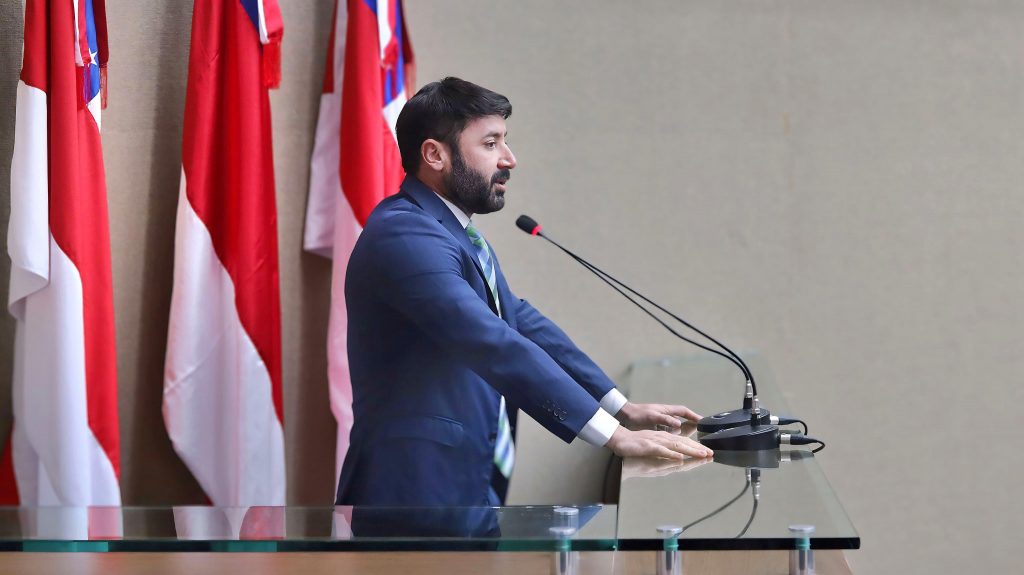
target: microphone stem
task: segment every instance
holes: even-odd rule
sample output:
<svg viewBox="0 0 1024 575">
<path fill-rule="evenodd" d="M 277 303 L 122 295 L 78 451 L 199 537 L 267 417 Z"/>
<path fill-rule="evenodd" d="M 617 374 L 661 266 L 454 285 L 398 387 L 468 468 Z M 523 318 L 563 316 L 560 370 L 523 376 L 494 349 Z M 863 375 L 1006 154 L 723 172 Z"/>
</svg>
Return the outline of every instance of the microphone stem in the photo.
<svg viewBox="0 0 1024 575">
<path fill-rule="evenodd" d="M 729 360 L 741 369 L 745 377 L 751 384 L 754 397 L 757 397 L 756 383 L 750 370 L 739 356 L 725 345 L 709 335 L 613 277 L 564 247 L 546 235 L 541 233 L 536 234 L 548 241 L 591 271 L 606 283 L 636 305 L 674 335 L 700 348 L 717 354 Z M 659 318 L 631 298 L 620 289 L 615 284 L 623 288 L 664 313 L 716 344 L 730 355 L 728 355 L 694 341 L 678 333 Z"/>
<path fill-rule="evenodd" d="M 734 364 L 746 373 L 743 367 L 730 356 L 725 354 L 720 351 L 697 342 L 679 333 L 661 319 L 632 299 L 629 295 L 625 293 L 616 285 L 607 279 L 602 273 L 587 262 L 575 256 L 571 256 L 594 273 L 600 279 L 637 306 L 649 316 L 678 338 L 682 339 L 695 346 L 725 358 Z"/>
</svg>

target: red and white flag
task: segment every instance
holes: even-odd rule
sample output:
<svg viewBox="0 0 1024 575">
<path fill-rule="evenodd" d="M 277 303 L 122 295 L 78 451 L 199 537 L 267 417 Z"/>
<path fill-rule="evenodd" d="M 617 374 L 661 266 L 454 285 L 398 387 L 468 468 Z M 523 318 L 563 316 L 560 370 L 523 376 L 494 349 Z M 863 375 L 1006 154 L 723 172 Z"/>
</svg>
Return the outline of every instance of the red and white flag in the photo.
<svg viewBox="0 0 1024 575">
<path fill-rule="evenodd" d="M 348 447 L 352 422 L 352 394 L 347 353 L 347 315 L 344 298 L 345 273 L 349 256 L 371 210 L 385 197 L 397 192 L 404 174 L 395 136 L 395 123 L 412 90 L 414 81 L 413 54 L 405 24 L 402 0 L 347 0 L 347 15 L 336 4 L 312 160 L 304 244 L 306 251 L 333 258 L 332 295 L 328 340 L 328 369 L 331 408 L 338 425 L 335 469 L 337 478 Z M 347 32 L 344 38 L 338 33 L 347 18 Z"/>
<path fill-rule="evenodd" d="M 279 82 L 282 22 L 277 0 L 202 0 L 194 3 L 183 140 L 182 173 L 176 228 L 174 274 L 163 395 L 165 424 L 174 447 L 215 506 L 284 505 L 286 481 L 282 402 L 278 245 L 269 94 L 267 89 Z"/>
<path fill-rule="evenodd" d="M 13 390 L 14 427 L 5 460 L 6 479 L 0 480 L 3 503 L 30 506 L 119 506 L 119 440 L 116 361 L 108 213 L 100 132 L 101 87 L 107 61 L 104 0 L 26 0 L 23 66 L 18 87 L 11 183 L 11 214 L 8 232 L 8 251 L 12 261 L 9 310 L 16 320 Z M 83 508 L 78 521 L 63 524 L 61 536 L 87 537 L 88 514 Z"/>
</svg>

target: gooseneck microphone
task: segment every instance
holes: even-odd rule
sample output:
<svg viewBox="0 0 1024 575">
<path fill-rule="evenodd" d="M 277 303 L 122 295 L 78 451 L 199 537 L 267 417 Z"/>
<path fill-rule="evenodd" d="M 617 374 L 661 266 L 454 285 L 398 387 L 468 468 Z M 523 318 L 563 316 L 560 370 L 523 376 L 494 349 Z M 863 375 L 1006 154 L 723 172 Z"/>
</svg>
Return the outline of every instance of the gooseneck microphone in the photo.
<svg viewBox="0 0 1024 575">
<path fill-rule="evenodd" d="M 756 396 L 756 384 L 749 369 L 740 357 L 726 346 L 712 337 L 636 291 L 558 243 L 543 233 L 540 225 L 529 216 L 521 215 L 516 222 L 517 227 L 531 235 L 542 237 L 582 265 L 630 301 L 675 336 L 691 344 L 725 358 L 737 366 L 742 372 L 744 377 L 751 389 L 751 399 Z M 622 292 L 619 286 L 713 342 L 723 349 L 726 353 L 706 346 L 678 333 L 661 319 Z"/>
<path fill-rule="evenodd" d="M 779 448 L 783 434 L 775 424 L 804 423 L 797 419 L 773 417 L 767 410 L 760 407 L 756 391 L 756 383 L 752 373 L 739 355 L 717 340 L 685 320 L 646 297 L 566 248 L 542 232 L 542 227 L 532 218 L 522 214 L 516 221 L 517 227 L 529 234 L 543 238 L 586 268 L 661 325 L 675 336 L 695 346 L 725 358 L 741 369 L 746 381 L 746 389 L 742 409 L 713 415 L 702 419 L 698 424 L 698 431 L 705 434 L 700 439 L 701 443 L 713 449 L 755 451 Z M 725 353 L 695 341 L 679 333 L 648 309 L 628 295 L 627 291 L 709 340 L 722 349 Z"/>
</svg>

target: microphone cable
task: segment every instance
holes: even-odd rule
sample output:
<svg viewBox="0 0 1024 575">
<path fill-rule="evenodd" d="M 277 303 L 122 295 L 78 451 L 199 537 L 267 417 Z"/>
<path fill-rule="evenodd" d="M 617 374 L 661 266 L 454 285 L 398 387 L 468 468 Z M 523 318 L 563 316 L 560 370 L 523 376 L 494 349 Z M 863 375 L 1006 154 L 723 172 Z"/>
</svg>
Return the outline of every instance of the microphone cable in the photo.
<svg viewBox="0 0 1024 575">
<path fill-rule="evenodd" d="M 738 494 L 723 505 L 713 511 L 683 527 L 680 534 L 685 533 L 690 528 L 720 513 L 737 501 L 751 488 L 751 480 L 747 479 L 743 488 Z"/>
<path fill-rule="evenodd" d="M 782 433 L 779 436 L 779 445 L 802 445 L 817 444 L 820 446 L 810 451 L 812 453 L 816 453 L 824 449 L 827 445 L 822 440 L 806 435 Z"/>
<path fill-rule="evenodd" d="M 739 493 L 727 502 L 713 511 L 690 523 L 682 528 L 680 535 L 692 527 L 720 513 L 732 505 L 741 498 L 750 489 L 755 481 L 759 482 L 759 470 L 753 469 L 748 469 L 748 475 L 743 488 Z M 742 538 L 749 529 L 756 515 L 759 499 L 756 489 L 752 492 L 753 504 L 751 514 L 747 522 L 739 534 L 734 537 L 736 539 Z M 752 474 L 757 470 L 757 475 Z"/>
<path fill-rule="evenodd" d="M 757 512 L 760 496 L 759 492 L 761 471 L 759 468 L 747 468 L 748 477 L 747 481 L 752 484 L 752 495 L 753 503 L 751 513 L 747 522 L 735 539 L 740 539 L 746 534 L 752 524 Z"/>
<path fill-rule="evenodd" d="M 783 416 L 771 416 L 772 420 L 772 424 L 779 425 L 779 426 L 792 424 L 797 423 L 801 424 L 803 427 L 803 434 L 807 435 L 809 431 L 807 424 L 801 419 Z"/>
<path fill-rule="evenodd" d="M 758 507 L 758 499 L 754 498 L 751 514 L 746 524 L 742 530 L 734 539 L 739 539 L 743 537 L 746 533 L 751 525 L 756 515 Z"/>
</svg>

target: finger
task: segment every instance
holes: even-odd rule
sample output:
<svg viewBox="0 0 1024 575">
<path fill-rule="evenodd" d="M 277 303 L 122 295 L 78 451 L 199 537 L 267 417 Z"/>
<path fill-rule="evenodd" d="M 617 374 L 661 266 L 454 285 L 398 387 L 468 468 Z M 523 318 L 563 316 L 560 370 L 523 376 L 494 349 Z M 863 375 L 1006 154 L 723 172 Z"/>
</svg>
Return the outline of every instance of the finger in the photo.
<svg viewBox="0 0 1024 575">
<path fill-rule="evenodd" d="M 684 433 L 682 428 L 667 428 L 663 425 L 657 425 L 656 428 L 657 431 L 662 431 L 670 434 L 674 436 L 682 436 L 689 435 Z"/>
<path fill-rule="evenodd" d="M 650 443 L 651 450 L 651 454 L 659 457 L 679 461 L 685 460 L 685 455 L 683 454 L 656 443 Z"/>
<path fill-rule="evenodd" d="M 709 448 L 697 441 L 690 438 L 683 438 L 683 440 L 689 443 L 694 449 L 698 449 L 702 451 L 705 455 L 703 456 L 708 457 L 713 456 L 714 454 L 713 450 Z"/>
<path fill-rule="evenodd" d="M 697 457 L 701 458 L 713 456 L 713 451 L 699 443 L 688 438 L 675 438 L 673 442 L 672 448 L 677 451 L 693 457 Z"/>
<path fill-rule="evenodd" d="M 691 440 L 664 432 L 655 432 L 651 439 L 663 446 L 675 452 L 686 455 L 697 456 L 690 452 L 695 450 L 687 443 Z M 698 455 L 702 457 L 704 455 Z"/>
<path fill-rule="evenodd" d="M 681 405 L 669 405 L 665 407 L 665 413 L 680 417 L 695 422 L 700 420 L 702 416 L 685 406 Z"/>
<path fill-rule="evenodd" d="M 663 425 L 671 429 L 676 430 L 681 427 L 681 423 L 678 417 L 672 415 L 664 414 L 656 414 L 658 424 Z"/>
<path fill-rule="evenodd" d="M 706 458 L 712 456 L 713 454 L 709 449 L 699 444 L 694 445 L 688 444 L 680 444 L 677 450 L 692 457 L 701 458 Z"/>
</svg>

